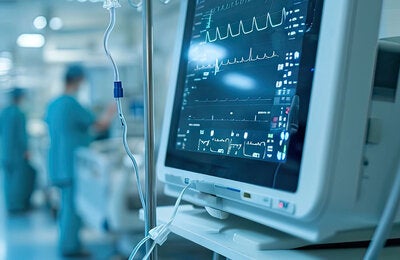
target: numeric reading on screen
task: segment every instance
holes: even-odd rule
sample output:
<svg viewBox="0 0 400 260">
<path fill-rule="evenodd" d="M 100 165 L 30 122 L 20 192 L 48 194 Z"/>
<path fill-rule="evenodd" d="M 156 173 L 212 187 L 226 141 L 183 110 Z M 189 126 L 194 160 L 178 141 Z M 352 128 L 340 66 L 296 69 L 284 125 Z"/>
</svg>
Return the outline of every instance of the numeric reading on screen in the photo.
<svg viewBox="0 0 400 260">
<path fill-rule="evenodd" d="M 176 138 L 176 149 L 189 151 L 276 162 L 286 162 L 290 136 L 295 130 L 300 99 L 296 96 L 296 91 L 302 50 L 303 36 L 307 29 L 307 13 L 308 1 L 262 0 L 210 1 L 198 0 L 196 4 L 189 48 L 187 52 L 187 63 L 182 102 Z"/>
</svg>

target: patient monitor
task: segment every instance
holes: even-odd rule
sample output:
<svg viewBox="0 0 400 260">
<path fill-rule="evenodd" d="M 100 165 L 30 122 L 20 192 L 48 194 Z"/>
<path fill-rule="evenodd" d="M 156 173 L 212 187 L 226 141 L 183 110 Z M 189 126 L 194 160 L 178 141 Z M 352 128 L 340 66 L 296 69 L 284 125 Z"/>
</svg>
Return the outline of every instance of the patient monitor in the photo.
<svg viewBox="0 0 400 260">
<path fill-rule="evenodd" d="M 197 205 L 206 207 L 214 212 L 225 212 L 262 224 L 312 242 L 324 240 L 342 231 L 372 227 L 377 224 L 390 189 L 399 155 L 400 140 L 399 91 L 391 91 L 392 99 L 373 98 L 373 85 L 381 2 L 374 0 L 278 0 L 183 0 L 176 55 L 165 114 L 163 132 L 158 163 L 158 176 L 166 185 L 166 193 L 176 196 L 188 182 L 193 182 L 193 188 L 187 191 L 184 199 Z"/>
</svg>

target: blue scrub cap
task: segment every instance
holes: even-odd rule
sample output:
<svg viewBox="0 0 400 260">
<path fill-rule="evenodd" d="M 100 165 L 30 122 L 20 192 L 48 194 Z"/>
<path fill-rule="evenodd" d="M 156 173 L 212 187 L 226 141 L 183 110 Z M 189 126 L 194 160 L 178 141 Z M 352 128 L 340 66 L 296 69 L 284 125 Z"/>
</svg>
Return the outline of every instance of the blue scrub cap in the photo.
<svg viewBox="0 0 400 260">
<path fill-rule="evenodd" d="M 83 79 L 85 76 L 85 72 L 83 67 L 79 65 L 71 65 L 66 69 L 65 80 L 68 84 L 69 83 L 79 80 Z"/>
<path fill-rule="evenodd" d="M 25 95 L 25 90 L 19 87 L 17 87 L 13 88 L 10 92 L 10 96 L 14 99 L 17 99 Z"/>
</svg>

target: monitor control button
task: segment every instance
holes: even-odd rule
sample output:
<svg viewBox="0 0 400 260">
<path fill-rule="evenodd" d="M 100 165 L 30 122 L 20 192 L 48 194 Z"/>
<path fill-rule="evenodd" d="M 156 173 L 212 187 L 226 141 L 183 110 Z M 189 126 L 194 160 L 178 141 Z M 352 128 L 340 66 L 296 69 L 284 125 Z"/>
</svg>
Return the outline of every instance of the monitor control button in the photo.
<svg viewBox="0 0 400 260">
<path fill-rule="evenodd" d="M 279 211 L 284 212 L 288 214 L 294 214 L 295 210 L 295 206 L 294 204 L 284 200 L 278 199 L 274 199 L 272 204 L 272 208 Z"/>
</svg>

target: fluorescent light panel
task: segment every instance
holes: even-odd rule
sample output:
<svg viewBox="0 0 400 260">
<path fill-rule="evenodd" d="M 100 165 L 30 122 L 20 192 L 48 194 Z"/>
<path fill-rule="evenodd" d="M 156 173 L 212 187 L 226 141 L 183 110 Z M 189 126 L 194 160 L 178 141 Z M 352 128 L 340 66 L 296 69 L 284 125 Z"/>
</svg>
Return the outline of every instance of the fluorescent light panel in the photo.
<svg viewBox="0 0 400 260">
<path fill-rule="evenodd" d="M 43 47 L 45 43 L 45 39 L 43 35 L 39 34 L 22 34 L 18 37 L 17 42 L 18 46 L 28 48 L 38 48 Z"/>
</svg>

